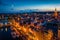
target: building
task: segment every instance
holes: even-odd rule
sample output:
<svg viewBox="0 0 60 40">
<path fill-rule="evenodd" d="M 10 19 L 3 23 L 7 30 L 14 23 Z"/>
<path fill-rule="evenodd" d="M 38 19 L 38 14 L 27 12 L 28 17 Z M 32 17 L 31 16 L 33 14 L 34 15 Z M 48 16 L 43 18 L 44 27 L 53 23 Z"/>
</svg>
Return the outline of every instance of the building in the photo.
<svg viewBox="0 0 60 40">
<path fill-rule="evenodd" d="M 57 9 L 55 7 L 55 10 L 53 15 L 56 19 L 58 16 Z"/>
</svg>

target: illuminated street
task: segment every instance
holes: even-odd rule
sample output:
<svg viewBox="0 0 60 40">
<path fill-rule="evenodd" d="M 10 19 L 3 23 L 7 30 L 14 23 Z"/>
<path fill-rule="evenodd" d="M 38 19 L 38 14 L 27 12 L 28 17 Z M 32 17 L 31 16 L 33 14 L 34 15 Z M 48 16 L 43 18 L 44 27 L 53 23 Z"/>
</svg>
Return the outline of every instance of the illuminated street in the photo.
<svg viewBox="0 0 60 40">
<path fill-rule="evenodd" d="M 60 0 L 0 0 L 0 40 L 60 40 Z"/>
<path fill-rule="evenodd" d="M 56 8 L 53 14 L 47 14 L 49 15 L 45 14 L 38 14 L 34 13 L 30 14 L 24 13 L 26 14 L 14 14 L 10 15 L 12 14 L 8 14 L 4 15 L 6 14 L 1 14 L 0 19 L 1 20 L 0 23 L 0 39 L 3 40 L 60 40 L 60 36 L 58 35 L 60 35 L 60 31 L 59 26 L 60 20 L 59 16 L 60 17 L 58 14 Z"/>
</svg>

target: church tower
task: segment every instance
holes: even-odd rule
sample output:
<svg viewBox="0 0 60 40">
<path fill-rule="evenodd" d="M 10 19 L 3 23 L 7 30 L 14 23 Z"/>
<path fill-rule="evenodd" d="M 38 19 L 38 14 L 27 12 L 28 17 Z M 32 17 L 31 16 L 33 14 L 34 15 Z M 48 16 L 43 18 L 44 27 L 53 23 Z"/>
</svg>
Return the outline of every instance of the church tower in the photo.
<svg viewBox="0 0 60 40">
<path fill-rule="evenodd" d="M 53 15 L 56 19 L 58 15 L 56 7 Z"/>
</svg>

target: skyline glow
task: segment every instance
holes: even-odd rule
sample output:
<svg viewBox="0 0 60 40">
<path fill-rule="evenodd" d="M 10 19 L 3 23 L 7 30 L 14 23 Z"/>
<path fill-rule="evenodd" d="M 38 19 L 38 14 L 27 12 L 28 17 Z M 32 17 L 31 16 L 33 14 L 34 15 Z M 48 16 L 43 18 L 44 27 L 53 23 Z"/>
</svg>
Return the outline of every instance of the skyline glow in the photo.
<svg viewBox="0 0 60 40">
<path fill-rule="evenodd" d="M 0 0 L 0 12 L 11 11 L 16 11 L 28 9 L 39 9 L 45 11 L 49 10 L 47 11 L 51 10 L 54 10 L 56 7 L 59 12 L 60 10 L 60 0 Z"/>
</svg>

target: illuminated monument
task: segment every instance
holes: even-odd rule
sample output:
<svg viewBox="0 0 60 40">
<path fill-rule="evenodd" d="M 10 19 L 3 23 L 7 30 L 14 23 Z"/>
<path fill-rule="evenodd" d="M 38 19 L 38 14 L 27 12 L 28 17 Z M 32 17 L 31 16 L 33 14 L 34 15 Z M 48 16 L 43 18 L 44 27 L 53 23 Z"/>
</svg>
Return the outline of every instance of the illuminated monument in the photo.
<svg viewBox="0 0 60 40">
<path fill-rule="evenodd" d="M 53 15 L 56 19 L 58 16 L 57 9 L 55 7 L 55 11 Z"/>
</svg>

